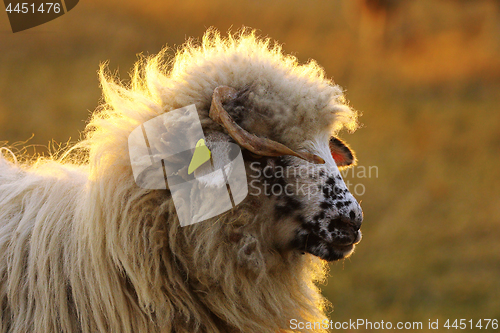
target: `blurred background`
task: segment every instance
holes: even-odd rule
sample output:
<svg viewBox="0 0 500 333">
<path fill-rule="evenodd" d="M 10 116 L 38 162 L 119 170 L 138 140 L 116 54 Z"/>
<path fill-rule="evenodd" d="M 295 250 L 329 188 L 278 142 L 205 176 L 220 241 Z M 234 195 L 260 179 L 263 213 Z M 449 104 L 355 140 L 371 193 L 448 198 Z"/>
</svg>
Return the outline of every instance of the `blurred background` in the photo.
<svg viewBox="0 0 500 333">
<path fill-rule="evenodd" d="M 344 87 L 350 104 L 362 113 L 362 128 L 355 133 L 341 135 L 357 153 L 360 165 L 344 176 L 364 208 L 363 240 L 351 258 L 331 265 L 331 278 L 321 288 L 333 305 L 330 315 L 334 321 L 365 319 L 372 321 L 422 321 L 427 328 L 428 320 L 500 318 L 500 0 L 346 0 L 342 1 L 304 0 L 246 0 L 176 1 L 82 0 L 72 11 L 49 23 L 15 34 L 11 32 L 6 13 L 0 14 L 0 144 L 8 143 L 29 154 L 47 154 L 48 145 L 78 140 L 91 113 L 99 103 L 101 98 L 97 75 L 99 64 L 109 60 L 109 67 L 126 81 L 138 54 L 156 54 L 163 46 L 178 47 L 189 37 L 200 38 L 208 27 L 214 26 L 222 32 L 235 31 L 246 25 L 283 44 L 284 50 L 297 56 L 303 62 L 315 58 L 336 82 Z"/>
</svg>

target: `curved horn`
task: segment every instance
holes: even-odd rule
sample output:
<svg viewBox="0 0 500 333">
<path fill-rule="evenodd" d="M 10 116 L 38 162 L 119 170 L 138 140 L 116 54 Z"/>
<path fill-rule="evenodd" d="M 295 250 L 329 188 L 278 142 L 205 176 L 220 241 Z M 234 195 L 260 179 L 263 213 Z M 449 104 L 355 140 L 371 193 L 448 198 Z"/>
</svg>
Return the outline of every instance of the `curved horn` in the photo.
<svg viewBox="0 0 500 333">
<path fill-rule="evenodd" d="M 230 136 L 239 144 L 243 147 L 255 154 L 265 156 L 275 156 L 292 155 L 303 159 L 312 163 L 321 164 L 326 163 L 321 157 L 307 152 L 296 152 L 278 142 L 257 136 L 248 132 L 239 126 L 231 117 L 221 104 L 237 97 L 237 91 L 233 88 L 226 86 L 220 86 L 214 89 L 211 107 L 209 114 L 210 118 L 225 128 Z"/>
</svg>

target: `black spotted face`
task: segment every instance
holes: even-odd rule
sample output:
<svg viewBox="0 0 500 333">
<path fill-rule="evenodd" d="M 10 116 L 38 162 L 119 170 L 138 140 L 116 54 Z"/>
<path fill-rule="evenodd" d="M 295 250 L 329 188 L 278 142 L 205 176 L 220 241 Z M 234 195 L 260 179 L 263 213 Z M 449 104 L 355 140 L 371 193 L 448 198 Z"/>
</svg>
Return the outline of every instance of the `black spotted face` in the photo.
<svg viewBox="0 0 500 333">
<path fill-rule="evenodd" d="M 234 99 L 223 105 L 237 124 L 251 133 L 278 141 L 286 146 L 299 146 L 311 153 L 325 159 L 325 165 L 313 164 L 293 156 L 269 157 L 256 156 L 247 151 L 243 151 L 246 165 L 249 188 L 249 196 L 265 196 L 270 200 L 256 200 L 255 213 L 267 224 L 272 224 L 275 228 L 270 229 L 276 242 L 276 248 L 291 248 L 297 251 L 310 253 L 326 260 L 332 261 L 344 258 L 352 253 L 355 245 L 361 240 L 360 228 L 363 217 L 361 207 L 349 191 L 341 176 L 339 169 L 355 164 L 355 155 L 346 144 L 336 137 L 330 137 L 321 130 L 316 138 L 305 138 L 301 144 L 290 145 L 290 137 L 276 137 L 276 127 L 281 126 L 287 110 L 266 109 L 265 104 L 252 105 L 252 95 L 256 87 L 248 87 L 238 92 Z M 291 126 L 304 126 L 304 130 L 308 129 L 306 124 L 292 124 Z M 323 128 L 328 128 L 326 123 Z"/>
<path fill-rule="evenodd" d="M 310 150 L 324 159 L 326 163 L 322 165 L 314 164 L 307 162 L 295 157 L 285 156 L 274 158 L 247 159 L 250 165 L 249 182 L 250 188 L 258 186 L 261 192 L 273 201 L 273 215 L 275 223 L 288 223 L 292 219 L 296 224 L 288 240 L 289 246 L 296 250 L 309 253 L 329 261 L 339 260 L 348 256 L 353 252 L 354 247 L 361 239 L 360 227 L 363 219 L 363 214 L 360 205 L 348 190 L 340 174 L 339 167 L 345 167 L 353 164 L 355 159 L 353 153 L 343 142 L 336 138 L 331 138 L 329 142 L 321 144 L 317 143 Z"/>
</svg>

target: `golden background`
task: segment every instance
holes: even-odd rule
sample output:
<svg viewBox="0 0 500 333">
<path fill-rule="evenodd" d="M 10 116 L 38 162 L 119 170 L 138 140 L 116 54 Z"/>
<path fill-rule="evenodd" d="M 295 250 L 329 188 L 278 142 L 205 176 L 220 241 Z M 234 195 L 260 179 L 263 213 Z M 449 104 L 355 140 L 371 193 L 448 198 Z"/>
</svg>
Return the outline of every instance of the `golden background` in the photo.
<svg viewBox="0 0 500 333">
<path fill-rule="evenodd" d="M 364 210 L 363 239 L 352 258 L 331 265 L 331 279 L 321 288 L 334 305 L 330 317 L 335 321 L 363 318 L 372 321 L 423 321 L 425 330 L 428 320 L 500 318 L 500 1 L 432 0 L 407 1 L 387 0 L 360 0 L 328 1 L 316 0 L 178 1 L 82 0 L 72 11 L 49 23 L 14 35 L 10 30 L 6 13 L 0 15 L 0 140 L 21 149 L 28 144 L 26 154 L 45 153 L 51 139 L 58 143 L 78 140 L 92 111 L 98 104 L 101 96 L 97 76 L 99 64 L 109 60 L 109 67 L 126 81 L 138 54 L 155 54 L 165 45 L 178 48 L 188 37 L 200 38 L 207 28 L 213 26 L 222 32 L 235 31 L 244 25 L 257 29 L 261 35 L 276 39 L 303 62 L 313 57 L 325 68 L 328 75 L 344 88 L 352 106 L 363 114 L 359 121 L 365 125 L 355 133 L 341 135 L 357 153 L 360 166 L 344 178 L 356 187 Z M 373 166 L 371 176 L 358 172 Z"/>
</svg>

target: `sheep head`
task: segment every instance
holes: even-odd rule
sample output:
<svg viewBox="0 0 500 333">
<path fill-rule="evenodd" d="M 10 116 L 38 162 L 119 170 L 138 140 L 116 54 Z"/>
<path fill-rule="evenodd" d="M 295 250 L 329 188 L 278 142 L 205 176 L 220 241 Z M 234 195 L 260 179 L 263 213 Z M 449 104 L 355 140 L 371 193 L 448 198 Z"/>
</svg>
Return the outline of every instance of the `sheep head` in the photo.
<svg viewBox="0 0 500 333">
<path fill-rule="evenodd" d="M 339 139 L 333 136 L 326 140 L 322 134 L 301 143 L 301 149 L 296 151 L 279 142 L 253 134 L 241 127 L 224 108 L 223 103 L 227 104 L 227 109 L 240 114 L 240 123 L 256 122 L 251 117 L 260 117 L 261 113 L 247 104 L 246 97 L 251 92 L 251 88 L 246 88 L 239 92 L 235 89 L 225 86 L 215 88 L 209 115 L 212 120 L 221 125 L 233 140 L 246 150 L 245 159 L 249 175 L 249 184 L 274 202 L 274 216 L 277 223 L 272 229 L 282 236 L 277 237 L 277 245 L 285 249 L 291 247 L 301 251 L 307 252 L 329 261 L 341 259 L 351 254 L 355 246 L 361 239 L 360 227 L 363 217 L 361 207 L 349 191 L 340 174 L 339 168 L 347 167 L 355 164 L 355 155 L 348 146 Z M 288 229 L 289 237 L 282 237 L 284 229 Z M 253 111 L 241 112 L 246 108 Z M 283 222 L 288 225 L 283 229 Z"/>
</svg>

